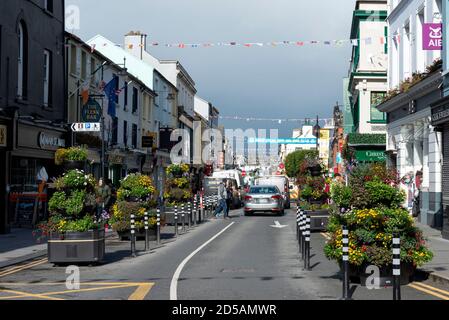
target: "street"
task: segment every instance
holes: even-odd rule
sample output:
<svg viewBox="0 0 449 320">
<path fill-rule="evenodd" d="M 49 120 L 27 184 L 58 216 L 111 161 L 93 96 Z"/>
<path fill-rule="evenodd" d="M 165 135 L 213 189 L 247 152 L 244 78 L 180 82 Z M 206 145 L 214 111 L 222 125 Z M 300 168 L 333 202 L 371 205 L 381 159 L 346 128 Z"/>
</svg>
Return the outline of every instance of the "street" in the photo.
<svg viewBox="0 0 449 320">
<path fill-rule="evenodd" d="M 142 252 L 137 258 L 130 258 L 129 242 L 107 241 L 107 264 L 93 267 L 87 266 L 80 267 L 80 288 L 69 290 L 66 286 L 66 267 L 49 265 L 46 259 L 39 259 L 0 271 L 0 299 L 51 300 L 67 299 L 96 300 L 166 300 L 170 299 L 187 300 L 335 300 L 341 298 L 342 288 L 338 266 L 324 257 L 323 250 L 325 235 L 313 232 L 311 239 L 311 271 L 305 271 L 299 257 L 295 231 L 295 209 L 287 210 L 286 216 L 258 216 L 244 217 L 241 210 L 232 211 L 230 220 L 212 220 L 191 230 L 175 241 L 170 241 L 146 254 Z M 432 300 L 449 299 L 449 292 L 433 285 L 415 283 L 402 287 L 402 300 Z M 371 290 L 352 284 L 351 291 L 353 300 L 392 300 L 392 288 Z M 138 249 L 142 249 L 143 244 L 139 242 Z M 281 227 L 275 228 L 277 221 Z"/>
</svg>

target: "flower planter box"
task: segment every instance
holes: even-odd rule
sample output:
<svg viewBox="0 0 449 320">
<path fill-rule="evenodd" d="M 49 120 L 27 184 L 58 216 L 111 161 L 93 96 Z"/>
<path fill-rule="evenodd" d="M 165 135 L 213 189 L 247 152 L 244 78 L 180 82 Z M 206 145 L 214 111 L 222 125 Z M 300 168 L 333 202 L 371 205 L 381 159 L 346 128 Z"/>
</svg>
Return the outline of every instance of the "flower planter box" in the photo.
<svg viewBox="0 0 449 320">
<path fill-rule="evenodd" d="M 166 225 L 171 225 L 172 227 L 175 223 L 175 209 L 172 207 L 166 207 L 164 211 L 161 214 L 161 220 L 164 220 Z M 178 206 L 178 225 L 182 225 L 183 221 L 182 222 L 181 210 Z M 185 224 L 188 224 L 188 221 L 189 217 L 187 209 L 185 209 Z M 193 223 L 193 217 L 192 215 L 192 219 L 191 223 Z"/>
<path fill-rule="evenodd" d="M 310 211 L 306 210 L 305 213 L 310 216 L 310 230 L 313 231 L 325 231 L 327 228 L 327 226 L 330 215 L 328 210 L 324 210 Z"/>
<path fill-rule="evenodd" d="M 366 286 L 368 277 L 372 275 L 365 272 L 369 264 L 366 263 L 359 267 L 349 264 L 349 273 L 350 279 L 352 283 L 360 283 L 361 286 Z M 400 279 L 401 285 L 406 285 L 413 282 L 414 275 L 416 270 L 412 263 L 401 263 L 401 274 Z M 393 282 L 392 271 L 392 265 L 388 266 L 384 266 L 379 268 L 380 273 L 379 282 L 379 287 L 392 286 Z M 340 261 L 340 269 L 343 273 L 342 263 Z M 373 282 L 369 279 L 369 283 Z"/>
<path fill-rule="evenodd" d="M 84 232 L 72 232 L 64 234 L 52 233 L 48 242 L 48 259 L 50 263 L 58 264 L 75 263 L 98 263 L 103 260 L 105 253 L 105 232 L 103 228 L 102 230 L 95 230 Z"/>
<path fill-rule="evenodd" d="M 125 230 L 123 231 L 117 231 L 118 236 L 119 234 L 120 241 L 130 241 L 131 239 L 131 234 L 130 230 Z M 149 241 L 156 241 L 157 239 L 157 232 L 156 228 L 149 228 Z M 145 239 L 145 230 L 143 229 L 144 230 L 139 230 L 135 233 L 137 242 L 138 241 L 144 241 Z"/>
</svg>

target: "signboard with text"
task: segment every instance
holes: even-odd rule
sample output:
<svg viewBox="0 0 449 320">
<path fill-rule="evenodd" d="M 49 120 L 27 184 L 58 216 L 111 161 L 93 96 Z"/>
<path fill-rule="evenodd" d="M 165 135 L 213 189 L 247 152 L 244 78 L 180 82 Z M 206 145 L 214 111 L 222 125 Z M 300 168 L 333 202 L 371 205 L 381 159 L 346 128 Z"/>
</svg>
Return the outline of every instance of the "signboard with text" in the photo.
<svg viewBox="0 0 449 320">
<path fill-rule="evenodd" d="M 72 131 L 75 132 L 100 132 L 101 130 L 101 123 L 95 123 L 97 122 L 93 123 L 73 123 L 71 127 Z"/>
<path fill-rule="evenodd" d="M 82 111 L 82 121 L 85 122 L 91 122 L 89 123 L 96 122 L 100 122 L 102 109 L 101 108 L 101 107 L 97 101 L 91 98 L 89 98 L 88 102 L 83 106 Z"/>
<path fill-rule="evenodd" d="M 441 23 L 424 23 L 423 26 L 423 50 L 442 50 L 443 40 L 443 34 L 442 29 L 443 27 Z"/>
</svg>

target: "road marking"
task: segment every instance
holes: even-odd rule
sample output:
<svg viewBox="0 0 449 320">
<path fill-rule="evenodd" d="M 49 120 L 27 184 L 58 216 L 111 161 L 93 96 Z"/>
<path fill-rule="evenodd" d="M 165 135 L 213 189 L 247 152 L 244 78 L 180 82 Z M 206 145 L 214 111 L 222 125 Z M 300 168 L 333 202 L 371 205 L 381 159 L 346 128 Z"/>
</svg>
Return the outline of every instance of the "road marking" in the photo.
<svg viewBox="0 0 449 320">
<path fill-rule="evenodd" d="M 431 290 L 438 292 L 449 297 L 449 291 L 444 290 L 436 287 L 419 282 L 415 282 L 412 284 Z"/>
<path fill-rule="evenodd" d="M 148 284 L 143 284 L 138 286 L 138 287 L 128 299 L 129 300 L 144 300 L 144 299 L 148 293 L 152 288 L 154 285 L 154 283 L 146 283 Z"/>
<path fill-rule="evenodd" d="M 76 292 L 86 292 L 107 290 L 114 289 L 138 287 L 129 297 L 128 300 L 143 300 L 150 291 L 154 285 L 154 283 L 148 283 L 110 282 L 112 283 L 107 282 L 101 283 L 92 282 L 90 283 L 81 283 L 81 285 L 90 286 L 101 286 L 96 288 L 86 288 L 82 289 L 47 292 L 36 294 L 14 290 L 4 289 L 0 289 L 0 292 L 12 293 L 14 296 L 8 296 L 0 297 L 0 300 L 4 300 L 33 297 L 51 300 L 65 300 L 60 298 L 52 297 L 50 296 L 69 294 Z M 34 283 L 30 284 L 26 283 L 3 283 L 5 284 L 0 284 L 0 286 L 50 286 L 63 285 L 63 283 Z"/>
<path fill-rule="evenodd" d="M 275 225 L 270 225 L 270 227 L 277 228 L 281 229 L 287 227 L 287 225 L 281 225 L 279 221 L 275 221 L 275 223 L 274 221 Z"/>
<path fill-rule="evenodd" d="M 12 274 L 28 269 L 32 268 L 32 267 L 46 263 L 48 261 L 47 258 L 45 258 L 43 259 L 31 262 L 27 264 L 11 268 L 0 272 L 0 277 L 3 277 Z"/>
<path fill-rule="evenodd" d="M 419 283 L 410 283 L 412 284 L 408 284 L 408 286 L 413 288 L 417 290 L 439 298 L 445 300 L 449 300 L 449 296 L 442 295 L 430 290 L 428 290 L 422 287 L 417 285 Z M 437 289 L 432 287 L 431 287 L 433 289 Z"/>
<path fill-rule="evenodd" d="M 173 276 L 170 287 L 170 300 L 177 300 L 177 288 L 179 277 L 182 271 L 185 266 L 193 256 L 194 256 L 205 247 L 217 238 L 233 225 L 236 223 L 234 222 L 230 224 L 210 239 L 198 248 L 187 257 L 183 260 L 176 270 Z"/>
<path fill-rule="evenodd" d="M 327 233 L 320 233 L 325 239 L 330 240 L 331 238 L 331 236 Z"/>
</svg>

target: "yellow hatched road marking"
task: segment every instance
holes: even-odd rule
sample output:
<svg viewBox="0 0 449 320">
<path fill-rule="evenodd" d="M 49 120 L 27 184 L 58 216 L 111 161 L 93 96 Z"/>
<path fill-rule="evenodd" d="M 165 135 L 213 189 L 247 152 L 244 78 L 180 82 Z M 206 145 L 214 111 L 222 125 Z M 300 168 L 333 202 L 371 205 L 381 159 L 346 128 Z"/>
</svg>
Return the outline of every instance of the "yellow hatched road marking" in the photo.
<svg viewBox="0 0 449 320">
<path fill-rule="evenodd" d="M 448 291 L 435 287 L 419 282 L 414 282 L 413 284 L 429 289 L 449 296 L 449 291 Z"/>
<path fill-rule="evenodd" d="M 46 263 L 48 261 L 47 258 L 45 258 L 40 260 L 34 261 L 24 265 L 11 268 L 0 272 L 0 277 L 2 277 L 19 272 L 33 267 L 39 265 Z"/>
<path fill-rule="evenodd" d="M 121 283 L 117 282 L 103 282 L 99 283 L 91 282 L 89 283 L 83 283 L 80 285 L 93 286 L 101 286 L 96 288 L 90 288 L 60 291 L 48 292 L 37 294 L 28 293 L 14 290 L 4 289 L 0 289 L 0 292 L 6 292 L 16 294 L 12 296 L 0 297 L 0 300 L 24 298 L 29 297 L 34 297 L 53 300 L 65 300 L 49 296 L 69 294 L 76 292 L 86 292 L 116 289 L 138 287 L 129 297 L 128 300 L 143 300 L 154 286 L 154 283 L 145 283 L 125 282 Z M 25 283 L 0 283 L 0 286 L 51 286 L 62 285 L 65 283 L 35 283 L 31 284 Z"/>
<path fill-rule="evenodd" d="M 321 232 L 323 233 L 320 233 L 324 238 L 328 240 L 332 238 L 331 237 L 328 233 Z"/>
<path fill-rule="evenodd" d="M 408 286 L 413 288 L 417 290 L 434 296 L 444 300 L 449 300 L 449 296 L 442 295 L 433 291 L 426 289 L 425 288 L 418 285 L 416 284 L 418 283 L 410 283 L 412 284 L 408 284 Z M 437 289 L 433 287 L 432 287 L 431 286 L 432 290 Z"/>
</svg>

